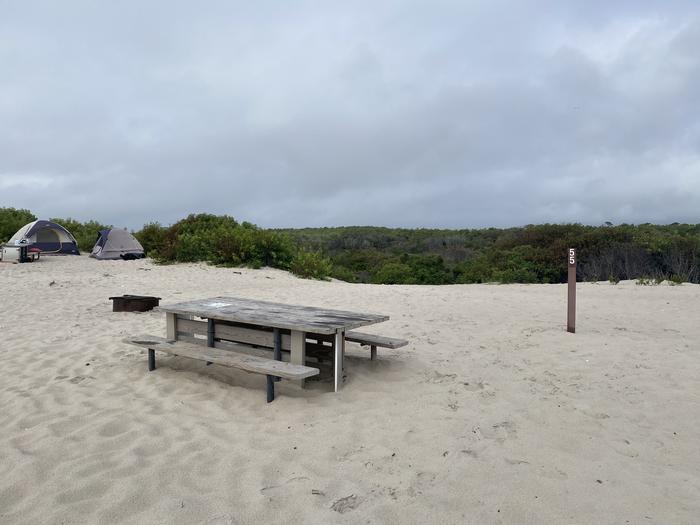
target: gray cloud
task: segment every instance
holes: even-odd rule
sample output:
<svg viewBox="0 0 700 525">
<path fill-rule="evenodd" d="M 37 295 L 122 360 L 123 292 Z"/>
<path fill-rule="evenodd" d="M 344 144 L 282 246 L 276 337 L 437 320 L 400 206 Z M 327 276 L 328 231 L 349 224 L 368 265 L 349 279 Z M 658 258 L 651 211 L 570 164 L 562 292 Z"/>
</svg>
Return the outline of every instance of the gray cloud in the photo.
<svg viewBox="0 0 700 525">
<path fill-rule="evenodd" d="M 135 227 L 153 219 L 168 223 L 192 212 L 226 213 L 265 226 L 304 226 L 358 224 L 452 227 L 506 226 L 536 222 L 700 222 L 700 54 L 700 11 L 692 1 L 548 2 L 533 0 L 518 2 L 288 2 L 208 2 L 205 8 L 189 3 L 0 2 L 0 206 L 28 207 L 41 216 L 70 216 Z"/>
</svg>

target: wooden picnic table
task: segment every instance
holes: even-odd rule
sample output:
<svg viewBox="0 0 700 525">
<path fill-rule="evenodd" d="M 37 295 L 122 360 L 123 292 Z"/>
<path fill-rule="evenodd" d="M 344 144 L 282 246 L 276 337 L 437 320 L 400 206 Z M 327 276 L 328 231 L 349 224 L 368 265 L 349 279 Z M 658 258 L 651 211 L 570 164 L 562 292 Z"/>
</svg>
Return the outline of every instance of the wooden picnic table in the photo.
<svg viewBox="0 0 700 525">
<path fill-rule="evenodd" d="M 178 340 L 182 331 L 194 331 L 192 317 L 198 317 L 207 319 L 208 340 L 209 346 L 215 346 L 215 333 L 229 331 L 256 340 L 254 332 L 250 327 L 258 328 L 272 337 L 270 330 L 275 334 L 276 359 L 279 359 L 279 349 L 285 346 L 289 347 L 291 364 L 306 365 L 306 343 L 307 337 L 316 335 L 320 338 L 329 338 L 332 344 L 334 391 L 338 391 L 342 380 L 345 340 L 345 332 L 359 327 L 387 321 L 390 317 L 383 315 L 369 314 L 321 308 L 230 297 L 214 297 L 161 306 L 160 310 L 166 312 L 166 333 L 168 340 Z M 216 327 L 217 321 L 240 325 Z M 289 331 L 289 335 L 280 336 L 280 330 Z M 232 338 L 243 337 L 232 335 Z"/>
</svg>

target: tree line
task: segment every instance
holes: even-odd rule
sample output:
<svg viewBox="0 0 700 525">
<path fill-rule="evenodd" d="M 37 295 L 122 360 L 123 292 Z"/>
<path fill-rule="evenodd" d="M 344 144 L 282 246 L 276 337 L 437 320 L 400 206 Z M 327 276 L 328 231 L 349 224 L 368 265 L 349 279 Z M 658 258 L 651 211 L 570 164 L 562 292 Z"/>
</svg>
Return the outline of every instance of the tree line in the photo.
<svg viewBox="0 0 700 525">
<path fill-rule="evenodd" d="M 700 224 L 655 224 L 589 226 L 578 224 L 547 224 L 501 229 L 494 228 L 453 230 L 356 227 L 289 229 L 264 229 L 248 222 L 240 222 L 227 215 L 195 214 L 168 226 L 152 222 L 133 232 L 149 256 L 160 263 L 204 261 L 213 264 L 227 266 L 273 267 L 291 271 L 300 276 L 321 279 L 331 277 L 350 282 L 388 284 L 521 283 L 563 283 L 567 279 L 566 252 L 571 246 L 578 251 L 578 279 L 585 281 L 636 279 L 698 283 L 700 279 Z M 83 222 L 72 219 L 52 218 L 73 233 L 81 250 L 91 250 L 99 231 L 110 226 L 94 220 Z M 20 227 L 37 218 L 28 210 L 0 207 L 0 242 L 6 242 Z"/>
<path fill-rule="evenodd" d="M 399 284 L 503 283 L 564 283 L 567 278 L 566 254 L 569 248 L 576 248 L 578 253 L 577 275 L 581 281 L 641 279 L 699 283 L 700 277 L 700 225 L 674 223 L 669 225 L 639 224 L 589 226 L 578 224 L 547 224 L 501 229 L 492 228 L 455 230 L 354 227 L 282 230 L 308 249 L 319 250 L 332 261 L 332 276 L 346 281 Z"/>
</svg>

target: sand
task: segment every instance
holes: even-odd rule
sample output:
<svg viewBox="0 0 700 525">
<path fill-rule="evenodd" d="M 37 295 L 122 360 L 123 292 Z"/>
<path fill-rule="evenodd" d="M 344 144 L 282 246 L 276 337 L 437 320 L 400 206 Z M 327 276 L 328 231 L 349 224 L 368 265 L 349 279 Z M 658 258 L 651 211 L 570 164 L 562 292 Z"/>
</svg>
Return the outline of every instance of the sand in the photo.
<svg viewBox="0 0 700 525">
<path fill-rule="evenodd" d="M 148 261 L 100 262 L 83 257 L 45 258 L 38 263 L 0 266 L 0 523 L 55 524 L 85 523 L 212 524 L 285 523 L 538 523 L 697 523 L 700 519 L 700 286 L 640 286 L 632 282 L 579 284 L 578 334 L 565 333 L 565 285 L 376 286 L 302 280 L 281 271 L 215 268 L 200 264 L 157 266 Z M 163 304 L 220 294 L 391 315 L 391 320 L 367 330 L 411 340 L 406 348 L 379 351 L 378 361 L 369 361 L 369 350 L 348 343 L 347 382 L 338 394 L 322 383 L 304 390 L 282 382 L 275 403 L 265 404 L 264 377 L 174 357 L 159 357 L 159 369 L 149 374 L 144 353 L 120 342 L 123 337 L 143 333 L 164 334 L 164 313 L 112 313 L 108 297 L 125 293 L 159 295 Z"/>
</svg>

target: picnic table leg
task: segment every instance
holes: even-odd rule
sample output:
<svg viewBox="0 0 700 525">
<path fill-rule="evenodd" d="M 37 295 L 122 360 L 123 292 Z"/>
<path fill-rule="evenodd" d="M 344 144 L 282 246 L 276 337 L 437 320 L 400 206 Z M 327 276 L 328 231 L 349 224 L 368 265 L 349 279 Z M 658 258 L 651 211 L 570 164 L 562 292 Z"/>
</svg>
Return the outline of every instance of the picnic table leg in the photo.
<svg viewBox="0 0 700 525">
<path fill-rule="evenodd" d="M 291 363 L 301 365 L 306 365 L 306 333 L 302 331 L 291 330 L 291 346 L 290 359 Z M 301 388 L 305 388 L 305 379 L 297 380 L 296 382 Z"/>
<path fill-rule="evenodd" d="M 213 319 L 209 318 L 207 320 L 207 347 L 215 347 L 215 324 Z M 212 362 L 207 361 L 206 366 L 212 365 Z"/>
<path fill-rule="evenodd" d="M 273 401 L 275 397 L 275 386 L 274 388 L 275 377 L 271 375 L 266 375 L 267 381 L 267 402 L 269 403 Z"/>
<path fill-rule="evenodd" d="M 334 347 L 334 389 L 335 393 L 339 391 L 343 376 L 344 346 L 345 336 L 344 331 L 340 331 L 335 334 Z"/>
<path fill-rule="evenodd" d="M 280 361 L 282 360 L 281 351 L 281 333 L 278 328 L 274 328 L 273 331 L 274 348 L 273 357 L 275 360 Z M 275 376 L 274 381 L 279 382 L 282 378 Z"/>
<path fill-rule="evenodd" d="M 371 355 L 370 359 L 373 360 L 375 360 L 377 355 L 377 346 L 375 345 L 371 345 Z"/>
<path fill-rule="evenodd" d="M 148 349 L 148 370 L 151 371 L 155 370 L 156 367 L 155 362 L 155 351 L 152 349 Z"/>
<path fill-rule="evenodd" d="M 173 341 L 177 339 L 177 319 L 176 314 L 172 313 L 166 313 L 166 339 Z"/>
</svg>

